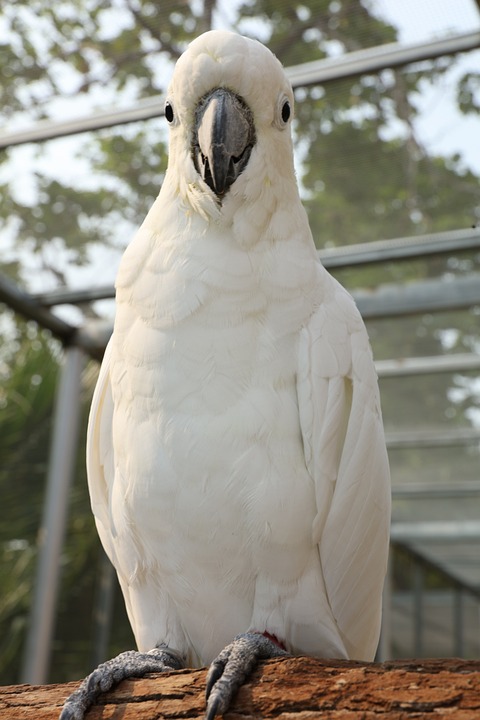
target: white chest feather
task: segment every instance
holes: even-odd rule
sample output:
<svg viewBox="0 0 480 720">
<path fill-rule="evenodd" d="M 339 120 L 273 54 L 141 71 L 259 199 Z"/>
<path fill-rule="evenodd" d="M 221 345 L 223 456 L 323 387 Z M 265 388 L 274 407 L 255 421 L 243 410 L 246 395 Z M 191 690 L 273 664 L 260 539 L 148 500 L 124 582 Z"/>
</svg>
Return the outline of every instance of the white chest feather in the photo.
<svg viewBox="0 0 480 720">
<path fill-rule="evenodd" d="M 305 467 L 296 394 L 296 358 L 299 331 L 312 312 L 318 290 L 311 257 L 291 259 L 289 246 L 257 248 L 249 252 L 230 244 L 220 234 L 198 239 L 196 247 L 158 245 L 158 238 L 144 230 L 136 239 L 135 257 L 143 256 L 132 277 L 120 271 L 111 373 L 115 407 L 113 434 L 116 457 L 115 491 L 121 499 L 118 524 L 138 528 L 140 553 L 129 574 L 145 572 L 161 558 L 163 575 L 182 578 L 182 588 L 193 589 L 198 574 L 206 574 L 212 566 L 224 582 L 245 583 L 246 566 L 251 579 L 262 568 L 275 573 L 274 546 L 280 549 L 282 580 L 296 577 L 309 550 L 314 491 Z"/>
</svg>

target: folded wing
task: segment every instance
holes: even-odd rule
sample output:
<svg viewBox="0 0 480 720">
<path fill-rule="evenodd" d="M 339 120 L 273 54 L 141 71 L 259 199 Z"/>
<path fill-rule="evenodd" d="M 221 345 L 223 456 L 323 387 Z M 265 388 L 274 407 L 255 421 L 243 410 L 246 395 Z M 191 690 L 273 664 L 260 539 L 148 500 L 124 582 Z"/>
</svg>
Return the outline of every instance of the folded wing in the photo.
<svg viewBox="0 0 480 720">
<path fill-rule="evenodd" d="M 329 602 L 349 655 L 353 659 L 373 660 L 380 633 L 382 592 L 388 555 L 390 514 L 390 480 L 376 375 L 366 330 L 353 300 L 343 288 L 325 272 L 324 278 L 325 292 L 323 301 L 302 332 L 299 349 L 298 394 L 300 417 L 307 466 L 315 484 L 317 504 L 317 515 L 313 529 L 313 539 L 318 545 Z"/>
</svg>

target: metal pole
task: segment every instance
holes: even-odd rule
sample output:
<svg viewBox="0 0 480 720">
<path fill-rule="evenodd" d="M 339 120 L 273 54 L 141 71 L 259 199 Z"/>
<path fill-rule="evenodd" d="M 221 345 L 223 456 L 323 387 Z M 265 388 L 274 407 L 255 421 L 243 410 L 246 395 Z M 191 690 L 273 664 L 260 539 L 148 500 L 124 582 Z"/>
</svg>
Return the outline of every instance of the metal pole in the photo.
<svg viewBox="0 0 480 720">
<path fill-rule="evenodd" d="M 390 552 L 384 586 L 383 593 L 383 599 L 382 624 L 379 644 L 376 657 L 376 662 L 384 662 L 391 659 L 393 655 L 392 650 L 392 576 L 393 574 L 392 565 L 394 561 L 393 552 L 393 548 L 390 548 Z"/>
<path fill-rule="evenodd" d="M 99 584 L 94 606 L 93 623 L 94 637 L 91 667 L 96 667 L 108 658 L 108 648 L 111 632 L 115 591 L 116 585 L 116 576 L 114 568 L 102 548 L 99 565 Z"/>
<path fill-rule="evenodd" d="M 65 351 L 65 356 L 57 391 L 46 493 L 42 522 L 39 535 L 39 554 L 37 563 L 33 602 L 30 614 L 30 621 L 22 669 L 22 683 L 41 684 L 47 682 L 51 644 L 53 634 L 59 576 L 60 557 L 65 531 L 69 494 L 77 453 L 78 432 L 80 412 L 80 397 L 81 375 L 84 358 L 83 352 L 78 347 L 68 347 Z"/>
<path fill-rule="evenodd" d="M 413 608 L 414 638 L 414 657 L 418 658 L 422 657 L 423 649 L 423 601 L 424 579 L 424 570 L 423 565 L 419 562 L 415 562 L 414 566 L 413 583 Z"/>
<path fill-rule="evenodd" d="M 453 611 L 454 639 L 454 654 L 458 657 L 463 657 L 465 652 L 464 643 L 463 618 L 464 618 L 464 595 L 461 586 L 455 586 L 453 592 L 454 592 Z"/>
<path fill-rule="evenodd" d="M 401 67 L 415 62 L 477 49 L 480 43 L 480 33 L 476 31 L 436 40 L 406 45 L 397 42 L 354 51 L 338 57 L 323 59 L 286 68 L 286 73 L 294 88 L 315 85 L 323 85 L 331 81 L 366 74 L 371 74 L 387 68 Z M 64 121 L 43 121 L 28 129 L 4 133 L 0 133 L 0 149 L 26 143 L 42 141 L 159 117 L 164 114 L 164 96 L 154 96 L 134 102 L 134 107 L 96 112 L 83 118 Z"/>
<path fill-rule="evenodd" d="M 67 323 L 44 307 L 32 296 L 18 287 L 11 279 L 2 273 L 0 273 L 0 302 L 6 303 L 11 309 L 36 322 L 42 327 L 49 329 L 52 333 L 61 339 L 63 343 L 67 343 L 71 341 L 75 332 L 75 327 Z"/>
</svg>

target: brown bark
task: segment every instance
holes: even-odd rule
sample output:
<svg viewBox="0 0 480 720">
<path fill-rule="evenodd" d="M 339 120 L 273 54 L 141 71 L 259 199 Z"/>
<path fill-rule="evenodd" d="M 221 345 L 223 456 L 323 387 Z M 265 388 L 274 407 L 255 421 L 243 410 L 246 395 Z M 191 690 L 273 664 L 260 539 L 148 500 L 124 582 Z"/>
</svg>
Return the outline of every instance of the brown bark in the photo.
<svg viewBox="0 0 480 720">
<path fill-rule="evenodd" d="M 368 664 L 297 657 L 273 660 L 263 663 L 239 692 L 227 719 L 255 718 L 285 720 L 387 720 L 440 720 L 478 720 L 480 716 L 480 661 L 466 661 L 457 659 L 399 661 L 381 664 Z M 90 710 L 85 720 L 156 720 L 162 718 L 202 718 L 204 711 L 205 669 L 152 675 L 145 679 L 125 681 L 113 692 L 102 696 L 101 703 Z M 37 686 L 22 685 L 0 688 L 0 720 L 56 720 L 64 700 L 79 684 L 70 683 L 61 685 Z"/>
</svg>

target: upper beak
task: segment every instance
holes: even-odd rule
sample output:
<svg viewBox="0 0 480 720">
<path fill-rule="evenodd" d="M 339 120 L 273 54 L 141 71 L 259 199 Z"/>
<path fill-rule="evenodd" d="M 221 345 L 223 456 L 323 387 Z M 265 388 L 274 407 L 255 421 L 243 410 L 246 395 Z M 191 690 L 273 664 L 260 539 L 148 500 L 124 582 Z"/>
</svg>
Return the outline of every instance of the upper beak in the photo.
<svg viewBox="0 0 480 720">
<path fill-rule="evenodd" d="M 215 193 L 221 199 L 247 165 L 255 139 L 255 133 L 252 113 L 242 98 L 225 88 L 217 88 L 201 99 L 196 109 L 194 134 L 192 152 L 195 167 L 205 182 Z"/>
</svg>

